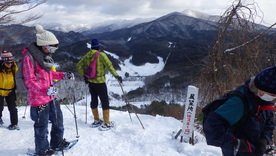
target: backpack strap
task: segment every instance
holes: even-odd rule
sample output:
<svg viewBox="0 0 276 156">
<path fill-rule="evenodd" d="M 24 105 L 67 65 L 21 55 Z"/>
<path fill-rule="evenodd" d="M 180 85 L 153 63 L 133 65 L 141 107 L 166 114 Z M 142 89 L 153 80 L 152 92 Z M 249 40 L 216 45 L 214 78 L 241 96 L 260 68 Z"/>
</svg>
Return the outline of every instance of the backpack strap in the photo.
<svg viewBox="0 0 276 156">
<path fill-rule="evenodd" d="M 33 56 L 29 53 L 31 52 L 26 52 L 26 55 L 30 55 L 29 56 L 31 59 L 32 63 L 34 67 L 35 70 L 36 68 Z"/>
<path fill-rule="evenodd" d="M 242 117 L 237 123 L 233 125 L 231 129 L 234 131 L 236 127 L 238 127 L 242 124 L 248 119 L 249 113 L 249 105 L 248 101 L 243 93 L 239 92 L 241 91 L 234 90 L 231 94 L 231 97 L 236 96 L 238 96 L 241 100 L 242 98 L 242 101 L 244 105 L 244 112 Z"/>
<path fill-rule="evenodd" d="M 95 54 L 95 58 L 93 59 L 98 59 L 98 57 L 100 53 L 98 50 Z"/>
</svg>

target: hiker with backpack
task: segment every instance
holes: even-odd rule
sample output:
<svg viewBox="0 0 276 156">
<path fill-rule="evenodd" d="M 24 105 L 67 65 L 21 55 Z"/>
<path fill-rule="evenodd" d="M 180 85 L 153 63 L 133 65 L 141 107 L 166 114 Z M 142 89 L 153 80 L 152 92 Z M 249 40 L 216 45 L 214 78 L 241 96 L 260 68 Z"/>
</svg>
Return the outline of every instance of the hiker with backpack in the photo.
<svg viewBox="0 0 276 156">
<path fill-rule="evenodd" d="M 10 113 L 10 120 L 11 124 L 7 127 L 10 130 L 15 130 L 15 129 L 19 130 L 18 121 L 18 112 L 16 106 L 16 98 L 15 89 L 16 85 L 14 79 L 15 81 L 15 75 L 18 69 L 13 57 L 12 53 L 7 51 L 3 51 L 1 54 L 0 63 L 0 111 L 0 125 L 3 125 L 4 123 L 2 119 L 2 114 L 4 107 L 4 100 L 6 101 L 8 109 Z"/>
<path fill-rule="evenodd" d="M 105 74 L 107 69 L 121 84 L 122 82 L 122 77 L 118 76 L 118 75 L 111 62 L 105 53 L 101 52 L 99 52 L 100 50 L 100 44 L 97 39 L 92 39 L 91 42 L 91 50 L 78 62 L 77 67 L 78 72 L 83 76 L 86 83 L 88 83 L 91 96 L 91 100 L 92 99 L 90 104 L 93 116 L 94 116 L 94 121 L 91 126 L 94 128 L 98 126 L 100 130 L 108 130 L 113 127 L 113 125 L 109 120 L 109 116 L 110 112 L 109 107 L 109 100 L 107 91 L 106 80 Z M 98 96 L 100 99 L 102 104 L 103 114 L 103 121 L 100 119 L 98 109 Z M 96 66 L 94 66 L 96 73 L 95 71 L 96 76 L 89 76 L 92 74 L 93 68 L 89 68 L 90 64 L 93 65 L 95 57 L 97 57 Z M 89 70 L 85 70 L 88 68 Z"/>
<path fill-rule="evenodd" d="M 28 102 L 31 107 L 30 112 L 31 118 L 34 122 L 35 144 L 35 149 L 36 155 L 51 155 L 55 152 L 54 150 L 58 148 L 64 148 L 70 144 L 67 142 L 63 139 L 64 132 L 63 117 L 59 102 L 54 98 L 57 94 L 57 88 L 55 88 L 53 80 L 63 80 L 74 79 L 74 74 L 70 72 L 56 72 L 52 70 L 54 65 L 54 61 L 51 56 L 58 48 L 59 42 L 54 34 L 44 29 L 41 25 L 38 25 L 35 27 L 37 31 L 36 36 L 36 42 L 31 43 L 22 53 L 24 54 L 23 67 L 24 83 L 28 89 Z M 51 136 L 50 143 L 48 141 L 48 125 L 50 119 L 52 125 L 50 135 Z"/>
<path fill-rule="evenodd" d="M 224 156 L 261 156 L 265 153 L 266 147 L 272 140 L 273 131 L 275 127 L 274 122 L 274 116 L 273 109 L 275 109 L 274 105 L 276 97 L 276 66 L 272 66 L 258 73 L 256 77 L 246 81 L 244 85 L 239 86 L 236 90 L 243 94 L 245 100 L 239 96 L 232 96 L 223 104 L 214 111 L 209 113 L 204 123 L 203 128 L 206 138 L 207 144 L 220 147 Z"/>
</svg>

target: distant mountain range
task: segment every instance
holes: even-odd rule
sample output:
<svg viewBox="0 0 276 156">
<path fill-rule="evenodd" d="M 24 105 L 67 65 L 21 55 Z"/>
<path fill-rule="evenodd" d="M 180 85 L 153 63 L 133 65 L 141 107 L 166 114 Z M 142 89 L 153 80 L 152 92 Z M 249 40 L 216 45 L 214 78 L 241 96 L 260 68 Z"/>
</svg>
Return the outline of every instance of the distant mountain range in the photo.
<svg viewBox="0 0 276 156">
<path fill-rule="evenodd" d="M 61 68 L 66 68 L 73 69 L 76 63 L 84 55 L 89 51 L 87 44 L 92 38 L 99 38 L 103 49 L 119 56 L 122 60 L 132 57 L 131 62 L 135 65 L 142 65 L 146 63 L 156 63 L 160 60 L 156 57 L 161 56 L 166 63 L 164 70 L 162 71 L 165 75 L 170 74 L 170 77 L 179 77 L 179 80 L 189 80 L 192 75 L 197 73 L 200 67 L 197 65 L 202 63 L 202 59 L 207 56 L 209 48 L 213 46 L 216 40 L 218 28 L 217 22 L 220 17 L 214 16 L 199 12 L 190 10 L 180 12 L 174 12 L 158 18 L 152 19 L 138 19 L 131 21 L 115 21 L 90 28 L 87 26 L 79 27 L 74 25 L 67 27 L 57 24 L 49 24 L 44 26 L 50 28 L 56 35 L 60 42 L 60 48 L 54 56 L 55 60 L 61 64 Z M 2 30 L 0 25 L 0 35 L 3 36 L 0 45 L 4 48 L 1 50 L 7 49 L 13 52 L 19 59 L 22 48 L 27 46 L 31 42 L 35 41 L 35 29 L 24 26 L 15 26 L 3 29 Z M 118 61 L 114 58 L 110 57 L 116 67 L 118 68 Z M 260 25 L 260 29 L 265 29 L 266 27 Z M 271 31 L 271 34 L 275 34 L 275 31 Z"/>
<path fill-rule="evenodd" d="M 120 29 L 129 28 L 138 24 L 152 21 L 158 18 L 151 17 L 153 18 L 148 18 L 142 19 L 144 18 L 139 18 L 131 20 L 112 20 L 100 23 L 94 24 L 96 25 L 91 26 L 84 24 L 77 24 L 63 25 L 59 23 L 42 23 L 42 24 L 45 28 L 57 31 L 67 32 L 71 31 L 80 32 L 83 34 L 90 34 L 107 32 L 114 31 Z M 192 17 L 209 21 L 217 22 L 219 20 L 220 16 L 216 15 L 211 15 L 197 11 L 193 10 L 184 10 L 181 14 Z"/>
</svg>

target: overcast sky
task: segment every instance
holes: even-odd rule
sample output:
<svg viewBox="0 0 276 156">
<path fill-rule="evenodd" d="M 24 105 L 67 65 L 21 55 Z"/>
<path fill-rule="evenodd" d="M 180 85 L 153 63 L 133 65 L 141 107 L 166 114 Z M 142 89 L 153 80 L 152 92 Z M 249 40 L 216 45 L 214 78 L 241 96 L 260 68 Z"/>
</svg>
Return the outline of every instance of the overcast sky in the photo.
<svg viewBox="0 0 276 156">
<path fill-rule="evenodd" d="M 181 12 L 188 9 L 194 10 L 202 12 L 213 15 L 220 15 L 232 4 L 234 0 L 48 0 L 48 2 L 38 7 L 32 11 L 42 13 L 43 17 L 37 22 L 53 22 L 60 23 L 64 25 L 75 24 L 94 25 L 101 22 L 116 19 L 127 19 L 129 20 L 137 18 L 142 18 L 159 17 L 175 11 Z M 268 25 L 272 24 L 276 22 L 276 9 L 274 8 L 276 5 L 276 0 L 258 0 L 258 4 L 260 9 L 263 13 L 259 11 L 257 15 L 264 16 L 264 22 Z M 253 0 L 247 0 L 247 2 L 253 2 Z"/>
</svg>

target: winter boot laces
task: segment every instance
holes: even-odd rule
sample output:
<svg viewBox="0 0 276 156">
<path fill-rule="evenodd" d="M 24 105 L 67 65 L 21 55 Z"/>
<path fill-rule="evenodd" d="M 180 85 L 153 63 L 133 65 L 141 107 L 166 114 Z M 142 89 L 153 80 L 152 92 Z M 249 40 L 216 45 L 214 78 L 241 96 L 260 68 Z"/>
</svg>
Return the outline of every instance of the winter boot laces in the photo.
<svg viewBox="0 0 276 156">
<path fill-rule="evenodd" d="M 53 149 L 47 149 L 45 152 L 45 156 L 50 156 L 56 153 L 55 152 Z"/>
<path fill-rule="evenodd" d="M 96 120 L 90 125 L 94 128 L 94 127 L 98 127 L 102 125 L 103 121 L 101 120 Z"/>
<path fill-rule="evenodd" d="M 60 144 L 58 148 L 62 149 L 67 148 L 70 144 L 70 142 L 67 142 L 66 139 L 63 139 L 63 140 Z"/>
<path fill-rule="evenodd" d="M 111 121 L 109 124 L 107 123 L 102 124 L 99 128 L 100 130 L 105 131 L 110 129 L 115 126 L 114 125 Z"/>
</svg>

